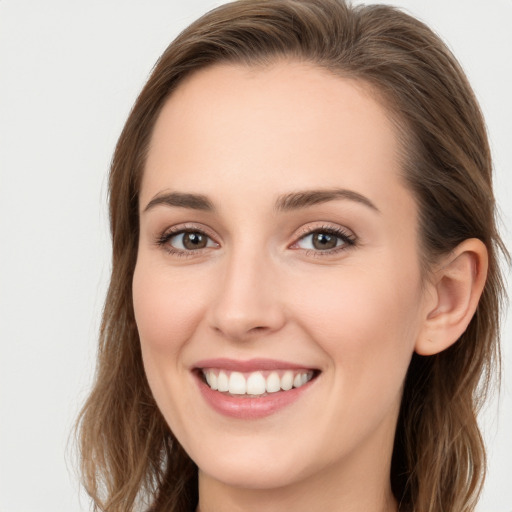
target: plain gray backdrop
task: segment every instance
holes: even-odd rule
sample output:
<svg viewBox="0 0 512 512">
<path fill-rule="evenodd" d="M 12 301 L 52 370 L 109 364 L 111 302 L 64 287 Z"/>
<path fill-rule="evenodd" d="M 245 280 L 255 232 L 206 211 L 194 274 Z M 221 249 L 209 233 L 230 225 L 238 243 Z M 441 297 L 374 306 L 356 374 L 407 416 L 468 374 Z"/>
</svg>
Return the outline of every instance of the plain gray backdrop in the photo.
<svg viewBox="0 0 512 512">
<path fill-rule="evenodd" d="M 0 512 L 76 512 L 89 510 L 87 499 L 80 495 L 72 460 L 65 452 L 73 421 L 90 386 L 95 362 L 96 339 L 110 268 L 110 252 L 106 207 L 106 178 L 113 148 L 131 106 L 158 56 L 179 31 L 201 14 L 220 3 L 209 0 L 43 0 L 0 0 Z M 512 154 L 511 131 L 512 107 L 512 0 L 398 0 L 394 3 L 425 21 L 445 39 L 465 68 L 486 116 L 495 162 L 497 195 L 502 211 L 503 236 L 510 247 L 512 210 Z M 512 512 L 512 325 L 508 319 L 503 332 L 504 377 L 501 397 L 485 410 L 481 420 L 489 450 L 489 474 L 479 512 Z"/>
</svg>

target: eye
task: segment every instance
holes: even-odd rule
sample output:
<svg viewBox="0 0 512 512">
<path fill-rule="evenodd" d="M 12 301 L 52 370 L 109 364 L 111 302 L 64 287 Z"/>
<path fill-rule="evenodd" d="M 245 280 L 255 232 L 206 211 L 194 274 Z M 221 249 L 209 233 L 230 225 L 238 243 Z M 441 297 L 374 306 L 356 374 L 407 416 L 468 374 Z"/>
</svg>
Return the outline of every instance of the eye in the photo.
<svg viewBox="0 0 512 512">
<path fill-rule="evenodd" d="M 217 244 L 209 237 L 205 234 L 199 231 L 184 231 L 170 236 L 167 242 L 169 245 L 178 250 L 188 251 L 201 249 L 209 247 L 215 247 Z"/>
<path fill-rule="evenodd" d="M 157 245 L 163 248 L 168 252 L 175 255 L 190 255 L 203 249 L 214 248 L 219 246 L 211 237 L 201 230 L 192 227 L 188 228 L 183 227 L 181 228 L 174 228 L 165 232 L 160 236 L 156 240 Z"/>
<path fill-rule="evenodd" d="M 322 228 L 310 232 L 298 239 L 298 241 L 291 247 L 307 250 L 329 252 L 344 249 L 355 244 L 355 240 L 353 236 L 340 229 L 330 228 Z"/>
</svg>

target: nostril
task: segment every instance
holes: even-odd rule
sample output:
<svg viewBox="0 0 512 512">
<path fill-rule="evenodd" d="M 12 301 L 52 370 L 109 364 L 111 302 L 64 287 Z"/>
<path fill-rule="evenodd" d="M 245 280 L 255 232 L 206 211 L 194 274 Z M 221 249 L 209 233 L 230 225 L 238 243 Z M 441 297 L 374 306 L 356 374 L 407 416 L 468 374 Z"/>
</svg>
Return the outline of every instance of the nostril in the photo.
<svg viewBox="0 0 512 512">
<path fill-rule="evenodd" d="M 261 326 L 257 326 L 247 331 L 250 332 L 260 332 L 268 329 L 268 327 Z"/>
</svg>

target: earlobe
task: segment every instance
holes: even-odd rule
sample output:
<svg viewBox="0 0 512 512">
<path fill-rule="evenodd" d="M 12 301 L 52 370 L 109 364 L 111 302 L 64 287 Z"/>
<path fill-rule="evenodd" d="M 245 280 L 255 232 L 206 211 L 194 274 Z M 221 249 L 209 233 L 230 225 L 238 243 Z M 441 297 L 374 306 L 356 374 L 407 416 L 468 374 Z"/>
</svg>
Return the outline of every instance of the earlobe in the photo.
<svg viewBox="0 0 512 512">
<path fill-rule="evenodd" d="M 483 242 L 477 239 L 468 239 L 463 242 L 441 260 L 439 267 L 434 273 L 433 279 L 429 285 L 433 300 L 429 303 L 425 313 L 424 324 L 416 343 L 415 350 L 419 355 L 431 355 L 441 352 L 457 341 L 467 328 L 475 312 L 486 281 L 488 262 L 487 248 Z"/>
</svg>

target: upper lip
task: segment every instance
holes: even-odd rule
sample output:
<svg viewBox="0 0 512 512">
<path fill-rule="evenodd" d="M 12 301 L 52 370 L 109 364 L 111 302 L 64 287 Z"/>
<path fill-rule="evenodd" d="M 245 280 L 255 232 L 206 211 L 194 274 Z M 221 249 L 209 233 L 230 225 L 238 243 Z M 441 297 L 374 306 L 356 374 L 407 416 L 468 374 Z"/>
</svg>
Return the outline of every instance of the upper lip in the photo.
<svg viewBox="0 0 512 512">
<path fill-rule="evenodd" d="M 244 372 L 279 370 L 299 370 L 304 369 L 312 370 L 316 369 L 307 365 L 303 365 L 285 361 L 262 358 L 256 358 L 248 360 L 238 360 L 226 358 L 215 358 L 198 361 L 194 366 L 195 369 L 204 369 L 211 368 L 222 369 L 232 371 Z"/>
</svg>

